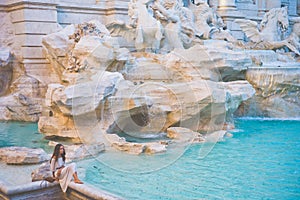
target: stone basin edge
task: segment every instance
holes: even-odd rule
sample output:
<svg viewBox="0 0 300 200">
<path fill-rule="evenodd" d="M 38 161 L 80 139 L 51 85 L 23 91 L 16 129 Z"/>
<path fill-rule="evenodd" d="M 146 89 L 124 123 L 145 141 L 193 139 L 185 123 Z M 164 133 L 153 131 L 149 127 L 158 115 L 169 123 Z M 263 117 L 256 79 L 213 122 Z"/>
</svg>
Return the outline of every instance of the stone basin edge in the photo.
<svg viewBox="0 0 300 200">
<path fill-rule="evenodd" d="M 120 200 L 124 198 L 118 196 L 94 187 L 86 183 L 82 185 L 76 184 L 73 182 L 70 183 L 67 192 L 65 193 L 62 192 L 58 183 L 51 183 L 44 181 L 39 181 L 13 186 L 8 186 L 8 184 L 0 180 L 0 199 L 17 199 L 29 197 L 35 197 L 35 195 L 41 195 L 45 194 L 49 195 L 49 193 L 56 193 L 52 195 L 58 195 L 66 199 L 73 199 L 74 197 L 77 199 L 86 199 L 109 200 Z M 47 197 L 44 198 L 47 199 Z"/>
</svg>

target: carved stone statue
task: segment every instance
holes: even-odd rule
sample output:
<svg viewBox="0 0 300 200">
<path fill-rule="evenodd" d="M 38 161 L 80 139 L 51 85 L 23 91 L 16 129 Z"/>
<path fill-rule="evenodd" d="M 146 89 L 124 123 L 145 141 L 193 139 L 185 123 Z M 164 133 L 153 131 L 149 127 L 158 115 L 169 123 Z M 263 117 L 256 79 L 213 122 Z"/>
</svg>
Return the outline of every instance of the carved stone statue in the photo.
<svg viewBox="0 0 300 200">
<path fill-rule="evenodd" d="M 209 6 L 206 2 L 199 2 L 196 4 L 189 3 L 189 9 L 191 9 L 194 14 L 195 18 L 195 24 L 196 32 L 204 39 L 215 39 L 226 40 L 232 42 L 236 42 L 236 39 L 230 34 L 228 30 L 225 30 L 226 26 L 221 17 L 211 8 Z"/>
<path fill-rule="evenodd" d="M 289 37 L 285 40 L 294 47 L 295 47 L 295 49 L 299 52 L 300 50 L 300 20 L 299 16 L 296 20 L 294 25 L 293 26 L 292 33 L 288 36 Z M 299 53 L 297 54 L 299 55 Z M 295 50 L 294 51 L 295 53 Z"/>
<path fill-rule="evenodd" d="M 121 36 L 130 41 L 135 41 L 135 46 L 138 51 L 143 51 L 150 48 L 154 52 L 158 52 L 158 50 L 167 52 L 172 50 L 175 48 L 189 48 L 195 44 L 195 38 L 210 39 L 217 39 L 230 41 L 234 43 L 238 41 L 230 34 L 222 20 L 213 9 L 209 7 L 206 1 L 197 1 L 195 5 L 191 0 L 188 1 L 187 7 L 184 7 L 183 0 L 130 0 L 128 7 L 129 23 L 128 25 L 121 21 L 111 23 L 106 26 L 110 30 L 111 36 Z"/>
<path fill-rule="evenodd" d="M 152 13 L 149 10 L 148 4 L 149 4 L 154 0 L 131 0 L 129 4 L 129 12 L 130 22 L 129 26 L 122 21 L 113 22 L 107 25 L 107 27 L 110 32 L 112 36 L 122 36 L 128 40 L 135 40 L 135 46 L 138 51 L 142 51 L 150 49 L 154 52 L 158 51 L 160 47 L 160 43 L 163 37 L 163 31 L 161 23 L 153 17 Z"/>
<path fill-rule="evenodd" d="M 281 39 L 282 34 L 286 31 L 289 25 L 288 17 L 287 12 L 287 8 L 283 7 L 285 8 L 275 8 L 271 9 L 268 13 L 265 14 L 259 26 L 255 21 L 244 19 L 238 19 L 234 21 L 239 24 L 243 32 L 244 32 L 251 42 L 258 43 L 264 41 L 280 41 Z"/>
<path fill-rule="evenodd" d="M 129 25 L 135 28 L 137 27 L 138 13 L 137 2 L 136 4 L 137 0 L 133 0 L 129 2 L 128 7 L 128 11 L 129 21 L 130 19 Z"/>
<path fill-rule="evenodd" d="M 251 49 L 270 49 L 275 50 L 286 46 L 288 48 L 295 53 L 299 55 L 299 52 L 296 47 L 289 43 L 289 39 L 283 40 L 283 36 L 289 26 L 287 7 L 281 8 L 272 8 L 269 12 L 265 14 L 259 26 L 255 21 L 248 20 L 244 19 L 238 19 L 234 21 L 239 24 L 242 30 L 250 40 L 250 44 L 248 44 Z"/>
<path fill-rule="evenodd" d="M 154 4 L 151 6 L 154 12 L 155 17 L 162 23 L 164 27 L 165 39 L 163 46 L 164 50 L 171 50 L 174 48 L 182 48 L 189 47 L 193 40 L 195 35 L 194 21 L 194 17 L 192 12 L 187 8 L 183 6 L 183 2 L 180 0 L 155 0 Z"/>
</svg>

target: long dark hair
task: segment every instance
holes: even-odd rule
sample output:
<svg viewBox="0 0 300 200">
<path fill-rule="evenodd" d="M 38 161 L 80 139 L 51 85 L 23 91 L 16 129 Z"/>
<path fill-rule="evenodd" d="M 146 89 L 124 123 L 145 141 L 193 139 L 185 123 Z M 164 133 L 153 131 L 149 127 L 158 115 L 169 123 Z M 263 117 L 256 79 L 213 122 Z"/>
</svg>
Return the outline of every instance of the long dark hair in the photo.
<svg viewBox="0 0 300 200">
<path fill-rule="evenodd" d="M 57 144 L 54 149 L 54 151 L 50 160 L 50 164 L 53 157 L 54 159 L 55 157 L 55 161 L 57 161 L 59 156 L 60 151 L 60 147 L 64 145 L 61 144 Z M 65 158 L 66 160 L 65 155 L 66 155 L 65 151 L 65 149 L 61 155 L 62 158 L 65 163 Z"/>
</svg>

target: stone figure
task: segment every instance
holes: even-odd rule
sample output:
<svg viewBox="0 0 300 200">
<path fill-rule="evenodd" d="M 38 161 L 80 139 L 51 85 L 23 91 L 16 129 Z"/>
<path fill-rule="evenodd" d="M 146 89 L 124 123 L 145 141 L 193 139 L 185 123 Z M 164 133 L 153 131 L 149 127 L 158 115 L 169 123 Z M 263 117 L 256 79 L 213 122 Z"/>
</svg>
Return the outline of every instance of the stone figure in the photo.
<svg viewBox="0 0 300 200">
<path fill-rule="evenodd" d="M 293 26 L 292 32 L 287 38 L 285 41 L 286 41 L 290 44 L 295 47 L 295 48 L 299 53 L 300 47 L 300 19 L 299 17 L 295 20 L 295 24 Z"/>
<path fill-rule="evenodd" d="M 190 2 L 188 7 L 194 13 L 195 19 L 195 24 L 196 32 L 204 39 L 215 39 L 226 40 L 232 42 L 237 42 L 235 38 L 232 36 L 228 30 L 226 30 L 226 26 L 222 19 L 214 10 L 214 9 L 209 7 L 209 5 L 205 2 L 198 2 L 197 4 L 193 4 Z"/>
<path fill-rule="evenodd" d="M 251 42 L 258 43 L 264 41 L 280 41 L 281 39 L 282 34 L 286 31 L 289 25 L 288 17 L 287 13 L 287 9 L 288 8 L 285 7 L 281 8 L 275 8 L 271 9 L 268 13 L 265 14 L 259 26 L 255 21 L 244 19 L 238 19 L 234 21 L 239 24 L 243 32 L 244 32 Z"/>
<path fill-rule="evenodd" d="M 129 2 L 128 5 L 128 11 L 129 21 L 129 25 L 135 28 L 137 27 L 138 13 L 137 2 L 136 4 L 137 0 L 133 0 Z"/>
<path fill-rule="evenodd" d="M 107 26 L 112 36 L 122 36 L 128 40 L 135 40 L 135 46 L 138 51 L 144 51 L 150 48 L 154 52 L 158 51 L 160 47 L 160 43 L 163 37 L 163 31 L 161 23 L 155 19 L 150 11 L 149 6 L 153 0 L 131 0 L 129 4 L 129 10 L 130 22 L 129 26 L 122 21 L 116 21 L 109 24 Z"/>
<path fill-rule="evenodd" d="M 288 15 L 286 6 L 281 8 L 272 8 L 269 12 L 265 14 L 259 26 L 255 21 L 244 19 L 238 19 L 234 21 L 239 24 L 242 30 L 250 40 L 249 47 L 252 49 L 270 49 L 275 50 L 286 46 L 292 51 L 299 55 L 299 51 L 291 44 L 287 40 L 283 40 L 283 35 L 289 27 Z"/>
<path fill-rule="evenodd" d="M 172 50 L 175 48 L 189 48 L 195 44 L 195 38 L 212 39 L 217 39 L 226 40 L 232 42 L 237 42 L 235 38 L 226 30 L 226 26 L 221 18 L 213 9 L 209 7 L 206 1 L 198 1 L 194 3 L 190 0 L 189 0 L 186 8 L 181 0 L 130 0 L 128 8 L 128 14 L 130 18 L 128 25 L 121 21 L 108 24 L 107 27 L 109 29 L 112 36 L 122 36 L 128 40 L 135 40 L 135 46 L 138 51 L 142 51 L 149 48 L 154 52 L 158 52 L 158 50 L 167 52 Z"/>
<path fill-rule="evenodd" d="M 183 2 L 180 0 L 155 0 L 154 4 L 150 7 L 153 9 L 154 15 L 163 25 L 164 29 L 164 33 L 165 39 L 163 45 L 163 50 L 171 50 L 174 48 L 187 48 L 191 45 L 195 35 L 196 35 L 194 25 L 194 17 L 192 12 L 187 8 L 183 6 Z"/>
</svg>

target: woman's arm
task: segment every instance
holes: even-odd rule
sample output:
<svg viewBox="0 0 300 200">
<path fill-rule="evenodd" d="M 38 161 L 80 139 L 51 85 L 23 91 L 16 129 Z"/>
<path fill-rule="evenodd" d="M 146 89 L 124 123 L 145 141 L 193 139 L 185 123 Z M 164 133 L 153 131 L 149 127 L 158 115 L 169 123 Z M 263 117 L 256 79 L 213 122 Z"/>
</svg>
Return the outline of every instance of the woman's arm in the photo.
<svg viewBox="0 0 300 200">
<path fill-rule="evenodd" d="M 55 165 L 56 167 L 55 162 L 56 164 L 55 158 L 52 158 L 51 161 L 50 166 L 50 170 L 52 173 L 53 177 L 55 177 L 55 172 L 56 168 Z"/>
</svg>

